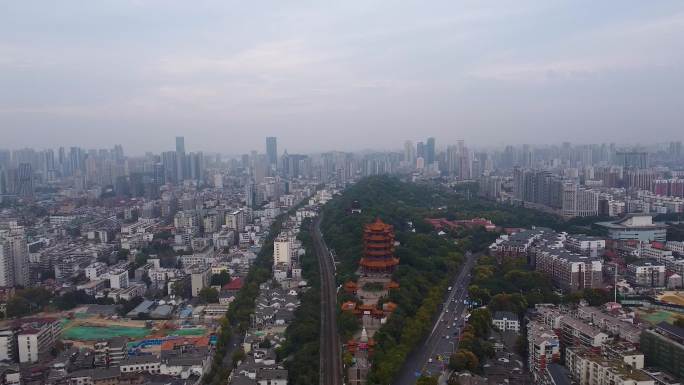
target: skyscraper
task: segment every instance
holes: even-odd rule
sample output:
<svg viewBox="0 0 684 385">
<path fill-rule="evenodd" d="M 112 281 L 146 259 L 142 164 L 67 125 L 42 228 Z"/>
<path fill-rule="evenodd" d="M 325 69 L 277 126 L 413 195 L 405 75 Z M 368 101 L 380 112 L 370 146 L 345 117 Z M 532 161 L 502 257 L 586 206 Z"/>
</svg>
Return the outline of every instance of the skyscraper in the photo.
<svg viewBox="0 0 684 385">
<path fill-rule="evenodd" d="M 638 151 L 625 151 L 617 152 L 616 155 L 617 164 L 622 166 L 625 168 L 644 169 L 648 168 L 648 153 L 643 151 Z"/>
<path fill-rule="evenodd" d="M 254 207 L 256 195 L 255 186 L 253 182 L 249 181 L 245 186 L 245 203 L 247 207 L 252 208 Z"/>
<path fill-rule="evenodd" d="M 404 160 L 406 164 L 412 167 L 415 167 L 416 160 L 416 155 L 415 148 L 410 140 L 405 141 L 404 150 Z"/>
<path fill-rule="evenodd" d="M 20 285 L 24 287 L 29 286 L 29 262 L 28 247 L 25 234 L 21 231 L 11 235 L 8 239 L 10 248 L 13 255 L 13 268 L 15 285 Z"/>
<path fill-rule="evenodd" d="M 17 194 L 22 197 L 32 197 L 34 193 L 33 174 L 32 167 L 30 163 L 20 163 L 18 167 L 18 173 L 17 171 L 18 181 L 18 189 Z"/>
<path fill-rule="evenodd" d="M 0 286 L 7 287 L 14 286 L 14 272 L 13 268 L 14 264 L 10 246 L 8 241 L 6 241 L 0 234 Z"/>
<path fill-rule="evenodd" d="M 425 149 L 425 158 L 427 165 L 431 164 L 435 162 L 435 140 L 432 136 L 427 139 L 427 143 Z"/>
<path fill-rule="evenodd" d="M 0 167 L 0 195 L 3 194 L 7 193 L 7 187 L 6 172 L 4 168 Z M 0 198 L 0 203 L 1 201 L 1 196 Z"/>
<path fill-rule="evenodd" d="M 28 249 L 25 235 L 23 229 L 0 232 L 0 286 L 12 286 L 19 285 L 25 287 L 29 286 Z"/>
<path fill-rule="evenodd" d="M 266 152 L 268 161 L 270 168 L 275 169 L 277 166 L 277 160 L 278 156 L 277 147 L 277 137 L 266 137 Z"/>
<path fill-rule="evenodd" d="M 177 153 L 182 152 L 180 153 L 185 153 L 184 137 L 177 137 L 175 138 L 176 142 L 176 151 Z"/>
<path fill-rule="evenodd" d="M 163 152 L 161 157 L 162 163 L 164 170 L 164 177 L 163 179 L 164 183 L 170 183 L 176 181 L 177 174 L 176 170 L 177 164 L 176 156 L 176 152 L 172 151 L 166 151 L 168 152 Z"/>
<path fill-rule="evenodd" d="M 422 158 L 425 159 L 426 157 L 425 145 L 424 142 L 420 141 L 422 142 L 418 142 L 416 146 L 416 153 L 418 158 Z"/>
<path fill-rule="evenodd" d="M 176 182 L 180 183 L 184 180 L 185 176 L 185 162 L 186 164 L 185 155 L 185 150 L 184 137 L 176 137 Z"/>
</svg>

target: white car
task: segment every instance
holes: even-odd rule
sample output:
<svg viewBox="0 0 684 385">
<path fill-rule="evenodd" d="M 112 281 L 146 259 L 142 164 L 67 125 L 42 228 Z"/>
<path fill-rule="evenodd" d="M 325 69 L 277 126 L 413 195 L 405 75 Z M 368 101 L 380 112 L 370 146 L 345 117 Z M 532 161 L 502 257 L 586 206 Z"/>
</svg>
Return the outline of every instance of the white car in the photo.
<svg viewBox="0 0 684 385">
<path fill-rule="evenodd" d="M 449 310 L 447 309 L 446 308 L 445 313 L 449 313 Z"/>
</svg>

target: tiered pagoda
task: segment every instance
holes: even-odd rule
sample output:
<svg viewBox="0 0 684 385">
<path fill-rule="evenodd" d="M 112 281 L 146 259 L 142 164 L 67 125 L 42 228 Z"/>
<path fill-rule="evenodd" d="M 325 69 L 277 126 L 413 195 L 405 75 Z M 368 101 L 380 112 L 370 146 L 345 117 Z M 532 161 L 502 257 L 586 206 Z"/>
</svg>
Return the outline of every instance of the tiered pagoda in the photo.
<svg viewBox="0 0 684 385">
<path fill-rule="evenodd" d="M 394 246 L 395 234 L 392 226 L 384 223 L 378 218 L 372 223 L 366 225 L 364 229 L 363 239 L 364 243 L 364 253 L 359 264 L 364 274 L 391 274 L 399 263 L 399 259 L 394 256 Z"/>
</svg>

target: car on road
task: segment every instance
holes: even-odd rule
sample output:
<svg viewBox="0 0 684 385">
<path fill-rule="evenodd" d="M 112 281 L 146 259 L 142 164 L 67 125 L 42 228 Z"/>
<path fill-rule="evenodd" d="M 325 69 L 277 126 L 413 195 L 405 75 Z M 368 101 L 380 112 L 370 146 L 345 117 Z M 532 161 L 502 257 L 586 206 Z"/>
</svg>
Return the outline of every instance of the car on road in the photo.
<svg viewBox="0 0 684 385">
<path fill-rule="evenodd" d="M 450 291 L 452 291 L 452 286 L 449 286 L 447 290 Z"/>
<path fill-rule="evenodd" d="M 431 359 L 430 357 L 428 360 L 428 363 L 432 363 L 433 361 L 432 357 Z"/>
</svg>

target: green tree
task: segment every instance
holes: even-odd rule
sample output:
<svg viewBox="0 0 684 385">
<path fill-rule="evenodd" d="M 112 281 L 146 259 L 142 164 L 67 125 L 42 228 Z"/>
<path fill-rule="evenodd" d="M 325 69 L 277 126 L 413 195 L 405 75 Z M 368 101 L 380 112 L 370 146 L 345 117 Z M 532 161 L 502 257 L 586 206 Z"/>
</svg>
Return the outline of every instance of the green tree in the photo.
<svg viewBox="0 0 684 385">
<path fill-rule="evenodd" d="M 344 342 L 345 341 L 349 340 L 353 335 L 356 332 L 360 329 L 360 324 L 359 320 L 357 316 L 350 312 L 340 312 L 337 319 L 339 330 Z"/>
<path fill-rule="evenodd" d="M 491 314 L 489 310 L 485 308 L 480 308 L 472 311 L 471 316 L 469 320 L 469 324 L 473 327 L 476 336 L 483 338 L 487 336 L 491 328 L 491 322 L 492 318 Z"/>
<path fill-rule="evenodd" d="M 231 278 L 228 272 L 229 271 L 224 270 L 217 274 L 213 274 L 211 278 L 211 285 L 214 286 L 221 286 L 221 287 L 230 282 Z"/>
<path fill-rule="evenodd" d="M 470 285 L 468 289 L 470 299 L 478 301 L 481 304 L 485 304 L 489 303 L 491 297 L 488 289 L 479 287 L 478 285 Z"/>
<path fill-rule="evenodd" d="M 58 309 L 63 310 L 67 310 L 72 309 L 77 306 L 83 304 L 88 304 L 95 303 L 95 297 L 88 295 L 82 290 L 77 290 L 66 293 L 61 296 L 56 298 L 54 302 Z"/>
<path fill-rule="evenodd" d="M 604 304 L 607 302 L 613 301 L 613 297 L 612 293 L 604 289 L 600 289 L 588 288 L 583 290 L 582 294 L 585 300 L 592 306 L 599 306 Z"/>
<path fill-rule="evenodd" d="M 219 301 L 219 294 L 217 290 L 215 288 L 211 287 L 206 287 L 202 289 L 199 291 L 198 296 L 201 301 L 205 303 L 218 303 Z"/>
<path fill-rule="evenodd" d="M 238 363 L 239 362 L 244 360 L 246 356 L 244 351 L 242 349 L 239 349 L 235 350 L 231 357 L 232 362 L 234 367 L 237 367 Z"/>
<path fill-rule="evenodd" d="M 10 317 L 21 317 L 30 314 L 33 310 L 31 304 L 28 300 L 23 297 L 19 296 L 15 296 L 8 301 L 6 306 L 7 316 Z"/>
<path fill-rule="evenodd" d="M 189 297 L 191 293 L 191 289 L 190 284 L 187 279 L 180 279 L 182 280 L 175 281 L 172 285 L 172 294 L 176 296 L 183 297 Z"/>
<path fill-rule="evenodd" d="M 148 259 L 149 259 L 149 255 L 142 253 L 138 253 L 136 256 L 135 263 L 135 267 L 138 268 L 145 265 L 146 264 Z"/>
<path fill-rule="evenodd" d="M 7 302 L 7 317 L 19 317 L 31 314 L 41 310 L 53 300 L 53 294 L 47 290 L 41 287 L 17 289 L 14 296 L 14 297 Z"/>
<path fill-rule="evenodd" d="M 438 378 L 433 376 L 427 376 L 423 375 L 417 379 L 416 385 L 438 385 Z"/>
<path fill-rule="evenodd" d="M 474 373 L 479 367 L 479 360 L 477 356 L 471 351 L 466 349 L 460 349 L 450 357 L 449 364 L 450 369 L 457 371 L 461 371 L 468 370 Z"/>
</svg>

